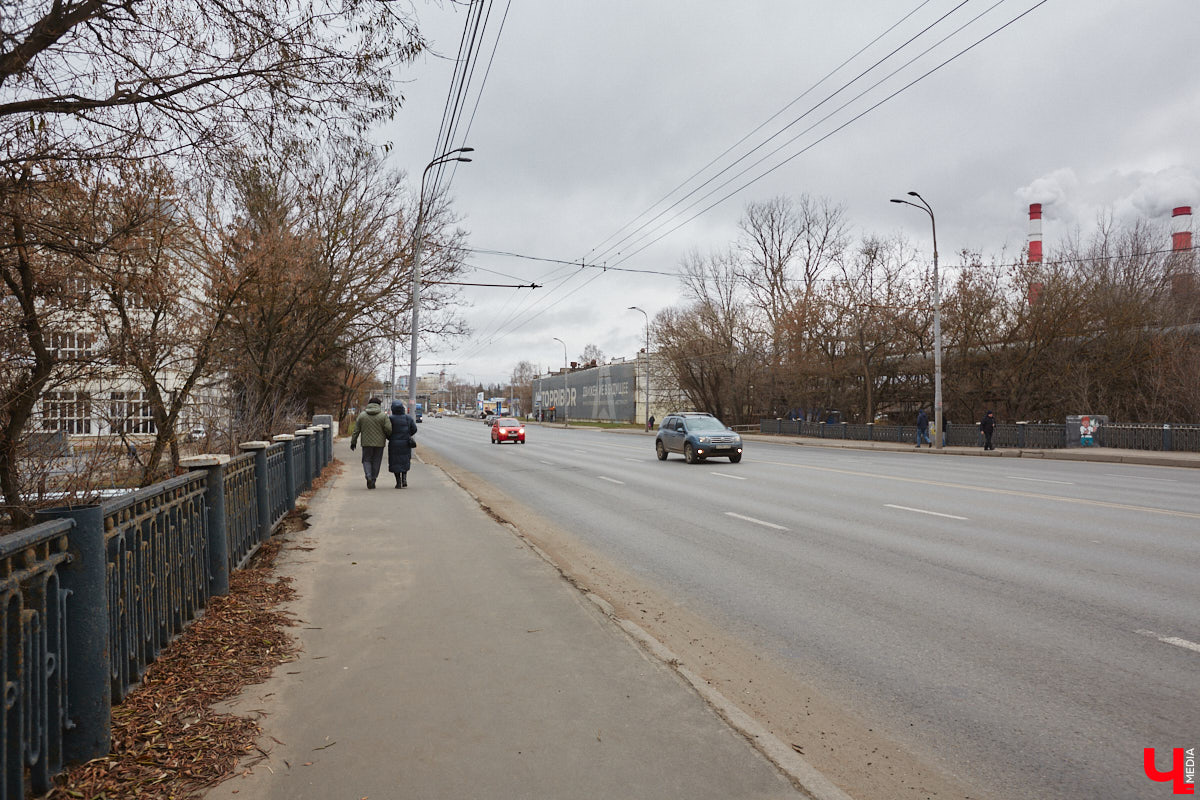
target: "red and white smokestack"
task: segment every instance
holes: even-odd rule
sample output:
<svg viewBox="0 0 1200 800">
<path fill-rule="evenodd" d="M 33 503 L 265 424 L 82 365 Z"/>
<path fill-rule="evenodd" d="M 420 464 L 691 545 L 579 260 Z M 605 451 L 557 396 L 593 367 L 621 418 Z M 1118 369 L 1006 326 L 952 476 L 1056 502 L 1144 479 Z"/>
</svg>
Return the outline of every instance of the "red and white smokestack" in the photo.
<svg viewBox="0 0 1200 800">
<path fill-rule="evenodd" d="M 1042 247 L 1042 204 L 1034 203 L 1029 205 L 1028 257 L 1029 263 L 1041 263 L 1043 254 Z"/>
<path fill-rule="evenodd" d="M 1190 206 L 1175 207 L 1172 216 L 1172 251 L 1183 251 L 1190 250 L 1192 246 L 1191 218 L 1192 210 Z"/>
</svg>

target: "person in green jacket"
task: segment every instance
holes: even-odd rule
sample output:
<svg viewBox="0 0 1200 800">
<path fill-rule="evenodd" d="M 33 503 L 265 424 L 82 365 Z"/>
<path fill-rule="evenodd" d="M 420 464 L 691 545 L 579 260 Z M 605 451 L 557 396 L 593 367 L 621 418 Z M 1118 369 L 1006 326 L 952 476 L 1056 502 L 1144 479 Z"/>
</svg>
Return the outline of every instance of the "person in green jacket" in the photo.
<svg viewBox="0 0 1200 800">
<path fill-rule="evenodd" d="M 355 450 L 361 435 L 362 443 L 362 462 L 368 489 L 374 489 L 382 464 L 383 454 L 392 430 L 392 426 L 388 414 L 383 412 L 381 398 L 371 397 L 364 411 L 359 414 L 356 420 L 350 444 L 351 451 Z"/>
</svg>

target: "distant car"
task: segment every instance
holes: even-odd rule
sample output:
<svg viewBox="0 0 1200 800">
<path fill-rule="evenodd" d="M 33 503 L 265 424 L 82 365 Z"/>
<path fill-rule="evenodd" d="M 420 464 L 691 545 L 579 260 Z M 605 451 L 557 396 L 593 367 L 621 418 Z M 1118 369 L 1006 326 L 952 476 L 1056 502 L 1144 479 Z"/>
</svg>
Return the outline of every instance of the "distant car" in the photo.
<svg viewBox="0 0 1200 800">
<path fill-rule="evenodd" d="M 525 444 L 525 427 L 519 420 L 505 417 L 496 417 L 493 422 L 490 435 L 492 444 L 499 444 L 504 441 L 510 441 Z"/>
<path fill-rule="evenodd" d="M 415 422 L 420 423 L 422 422 L 422 413 L 421 411 L 417 411 L 415 417 Z"/>
<path fill-rule="evenodd" d="M 728 457 L 731 463 L 739 463 L 743 453 L 743 438 L 711 414 L 699 412 L 683 412 L 666 415 L 656 436 L 656 453 L 659 460 L 666 460 L 670 452 L 681 453 L 689 464 L 697 463 L 711 457 Z"/>
</svg>

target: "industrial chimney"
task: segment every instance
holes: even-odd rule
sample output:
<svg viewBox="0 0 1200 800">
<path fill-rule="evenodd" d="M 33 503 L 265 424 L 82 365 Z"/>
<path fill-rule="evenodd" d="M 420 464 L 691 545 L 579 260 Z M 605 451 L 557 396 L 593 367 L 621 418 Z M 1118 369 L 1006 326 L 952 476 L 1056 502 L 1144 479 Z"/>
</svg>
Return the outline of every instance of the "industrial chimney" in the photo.
<svg viewBox="0 0 1200 800">
<path fill-rule="evenodd" d="M 1032 203 L 1029 207 L 1028 252 L 1028 262 L 1040 264 L 1043 256 L 1042 243 L 1042 203 Z"/>
<path fill-rule="evenodd" d="M 1192 211 L 1191 206 L 1181 206 L 1174 208 L 1172 215 L 1172 250 L 1176 252 L 1190 250 L 1192 246 L 1191 217 Z"/>
<path fill-rule="evenodd" d="M 1029 208 L 1028 251 L 1028 263 L 1040 265 L 1043 257 L 1042 242 L 1042 203 L 1032 203 Z M 1045 285 L 1040 282 L 1030 282 L 1028 289 L 1027 300 L 1030 307 L 1036 306 Z"/>
</svg>

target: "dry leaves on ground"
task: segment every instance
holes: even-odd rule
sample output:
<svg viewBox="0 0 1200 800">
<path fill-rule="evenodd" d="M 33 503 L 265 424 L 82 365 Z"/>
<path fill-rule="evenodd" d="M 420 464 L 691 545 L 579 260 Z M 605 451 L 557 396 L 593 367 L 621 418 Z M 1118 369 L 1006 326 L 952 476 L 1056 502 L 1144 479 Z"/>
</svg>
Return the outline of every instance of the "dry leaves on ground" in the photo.
<svg viewBox="0 0 1200 800">
<path fill-rule="evenodd" d="M 263 544 L 248 566 L 231 574 L 231 594 L 211 599 L 203 615 L 161 653 L 140 685 L 113 711 L 112 750 L 108 756 L 77 766 L 60 776 L 45 800 L 81 798 L 88 800 L 188 800 L 231 775 L 242 758 L 265 756 L 255 743 L 261 729 L 253 719 L 213 711 L 213 705 L 236 696 L 244 687 L 265 681 L 276 666 L 293 659 L 298 647 L 287 629 L 296 623 L 280 606 L 294 596 L 290 578 L 276 576 L 274 565 L 285 533 L 305 528 L 301 512 L 293 511 L 284 522 L 284 529 Z M 341 469 L 336 460 L 314 484 L 314 492 Z"/>
</svg>

